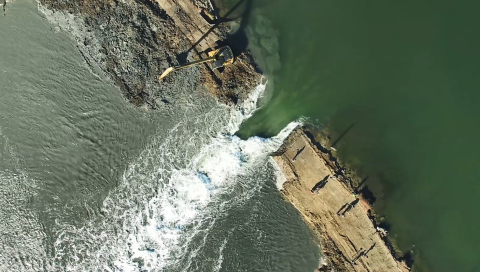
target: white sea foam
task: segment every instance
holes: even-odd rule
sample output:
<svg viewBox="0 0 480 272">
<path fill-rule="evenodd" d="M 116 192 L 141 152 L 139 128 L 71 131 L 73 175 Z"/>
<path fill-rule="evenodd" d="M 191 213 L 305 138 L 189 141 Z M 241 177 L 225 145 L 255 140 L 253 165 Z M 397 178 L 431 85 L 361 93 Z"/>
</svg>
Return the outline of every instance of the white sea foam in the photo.
<svg viewBox="0 0 480 272">
<path fill-rule="evenodd" d="M 185 119 L 171 130 L 166 138 L 155 140 L 127 169 L 118 188 L 110 194 L 104 202 L 102 209 L 103 217 L 89 222 L 82 228 L 66 225 L 60 225 L 60 231 L 55 245 L 56 251 L 55 265 L 60 267 L 67 263 L 67 271 L 149 271 L 160 271 L 176 265 L 188 253 L 193 259 L 206 241 L 195 249 L 189 248 L 192 240 L 199 237 L 204 237 L 228 201 L 221 200 L 221 196 L 230 191 L 238 181 L 238 176 L 248 174 L 260 160 L 265 161 L 270 153 L 276 150 L 297 124 L 293 123 L 287 126 L 278 136 L 268 139 L 253 137 L 244 141 L 232 134 L 239 128 L 242 121 L 252 115 L 256 108 L 256 102 L 266 86 L 261 84 L 252 93 L 251 97 L 234 109 L 223 106 L 201 115 L 191 116 L 186 114 Z M 245 190 L 237 197 L 238 201 L 249 196 L 249 190 Z M 215 267 L 220 268 L 222 261 L 222 247 Z M 217 119 L 219 115 L 227 117 L 221 121 Z M 205 132 L 214 133 L 210 138 Z M 188 258 L 185 267 L 189 267 Z"/>
<path fill-rule="evenodd" d="M 234 229 L 230 230 L 227 236 L 228 237 L 224 239 L 219 249 L 219 256 L 217 260 L 214 268 L 213 271 L 216 272 L 220 271 L 222 266 L 224 255 L 223 257 L 223 252 L 228 242 L 228 239 L 231 234 L 232 232 L 233 234 Z"/>
<path fill-rule="evenodd" d="M 281 190 L 283 187 L 283 185 L 287 180 L 285 176 L 275 161 L 271 158 L 270 157 L 270 162 L 273 167 L 275 171 L 276 181 L 276 186 L 278 190 Z"/>
</svg>

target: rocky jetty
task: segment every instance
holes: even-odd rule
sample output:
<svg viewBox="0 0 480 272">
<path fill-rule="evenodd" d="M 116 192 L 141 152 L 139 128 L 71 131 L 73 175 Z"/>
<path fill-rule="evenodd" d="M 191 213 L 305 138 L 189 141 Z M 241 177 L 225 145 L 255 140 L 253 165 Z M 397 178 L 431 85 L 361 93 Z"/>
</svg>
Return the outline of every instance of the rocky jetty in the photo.
<svg viewBox="0 0 480 272">
<path fill-rule="evenodd" d="M 122 1 L 116 0 L 85 1 L 81 0 L 39 0 L 40 7 L 50 20 L 54 21 L 64 30 L 70 33 L 77 42 L 79 49 L 89 66 L 102 71 L 121 89 L 127 99 L 137 106 L 144 106 L 154 109 L 171 106 L 177 98 L 202 85 L 220 101 L 227 104 L 235 104 L 248 96 L 249 92 L 258 84 L 261 74 L 248 51 L 236 52 L 236 60 L 234 64 L 226 67 L 220 77 L 205 65 L 201 65 L 177 71 L 162 82 L 158 82 L 158 76 L 168 67 L 201 58 L 205 48 L 219 46 L 213 41 L 227 44 L 231 41 L 230 26 L 228 22 L 215 25 L 209 24 L 201 18 L 201 12 L 213 12 L 208 0 L 128 0 Z M 197 40 L 207 33 L 205 42 Z M 193 29 L 196 31 L 193 36 L 189 31 Z M 213 31 L 209 30 L 214 26 Z"/>
</svg>

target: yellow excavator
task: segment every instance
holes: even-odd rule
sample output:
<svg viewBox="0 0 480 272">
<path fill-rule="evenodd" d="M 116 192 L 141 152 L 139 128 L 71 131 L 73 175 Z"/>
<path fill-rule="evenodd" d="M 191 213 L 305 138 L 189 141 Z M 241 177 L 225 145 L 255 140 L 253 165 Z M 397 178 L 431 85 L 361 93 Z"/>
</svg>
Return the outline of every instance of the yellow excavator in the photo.
<svg viewBox="0 0 480 272">
<path fill-rule="evenodd" d="M 221 67 L 225 66 L 234 62 L 234 58 L 232 50 L 228 46 L 224 46 L 210 52 L 208 52 L 208 56 L 207 58 L 187 63 L 182 65 L 171 67 L 165 70 L 159 77 L 159 81 L 160 81 L 169 74 L 174 71 L 177 70 L 193 66 L 199 64 L 203 63 L 212 62 L 210 66 L 213 69 L 217 69 Z"/>
</svg>

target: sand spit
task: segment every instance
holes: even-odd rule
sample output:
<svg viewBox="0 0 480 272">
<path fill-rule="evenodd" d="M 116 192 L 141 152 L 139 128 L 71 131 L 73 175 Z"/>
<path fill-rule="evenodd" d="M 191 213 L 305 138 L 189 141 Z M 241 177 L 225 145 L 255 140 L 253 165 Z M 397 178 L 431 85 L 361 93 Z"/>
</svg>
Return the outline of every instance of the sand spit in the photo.
<svg viewBox="0 0 480 272">
<path fill-rule="evenodd" d="M 291 202 L 302 215 L 304 219 L 318 237 L 325 257 L 325 263 L 318 271 L 399 272 L 410 271 L 403 261 L 396 260 L 384 240 L 385 233 L 381 228 L 376 228 L 370 216 L 371 208 L 367 201 L 360 196 L 355 195 L 350 187 L 344 182 L 344 178 L 325 154 L 319 151 L 302 129 L 297 129 L 287 139 L 277 155 L 273 157 L 286 179 L 281 191 L 287 201 Z"/>
</svg>

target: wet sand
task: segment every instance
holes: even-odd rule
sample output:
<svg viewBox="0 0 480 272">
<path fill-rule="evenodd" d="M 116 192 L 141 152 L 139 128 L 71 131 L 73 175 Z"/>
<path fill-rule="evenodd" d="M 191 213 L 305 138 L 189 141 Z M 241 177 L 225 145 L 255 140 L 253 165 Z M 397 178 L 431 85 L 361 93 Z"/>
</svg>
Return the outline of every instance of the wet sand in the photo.
<svg viewBox="0 0 480 272">
<path fill-rule="evenodd" d="M 325 260 L 325 264 L 318 271 L 326 271 L 371 271 L 386 272 L 409 271 L 408 266 L 394 258 L 382 236 L 387 235 L 383 230 L 375 228 L 374 224 L 369 217 L 370 206 L 367 201 L 354 194 L 352 189 L 342 181 L 342 176 L 336 176 L 331 162 L 316 148 L 305 134 L 302 129 L 298 129 L 287 138 L 279 154 L 273 157 L 283 173 L 286 179 L 281 191 L 286 200 L 294 205 L 314 232 L 318 236 Z M 312 193 L 314 186 L 317 191 Z"/>
</svg>

